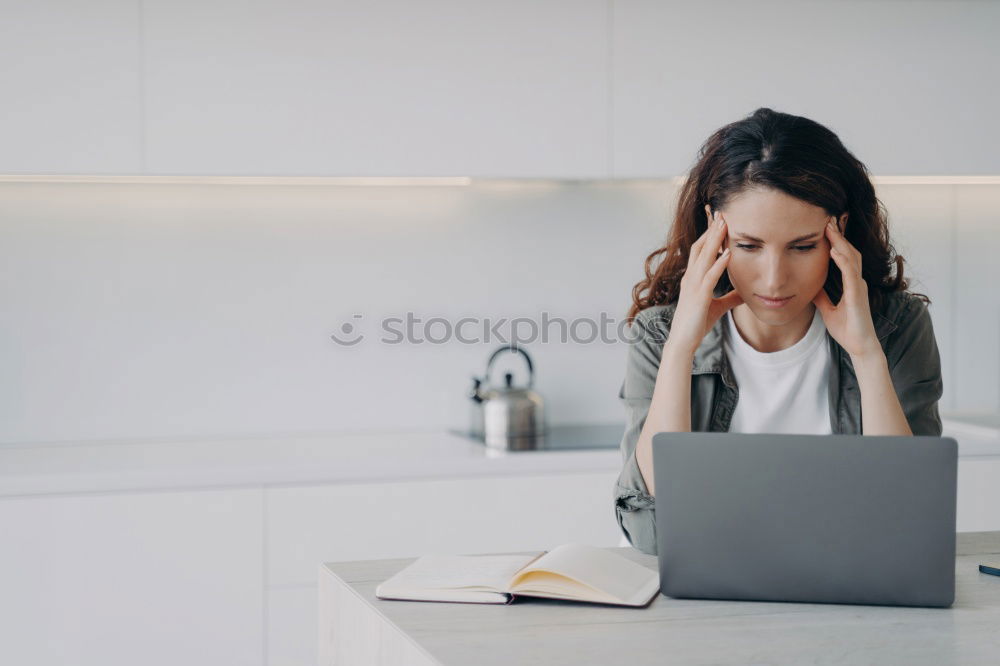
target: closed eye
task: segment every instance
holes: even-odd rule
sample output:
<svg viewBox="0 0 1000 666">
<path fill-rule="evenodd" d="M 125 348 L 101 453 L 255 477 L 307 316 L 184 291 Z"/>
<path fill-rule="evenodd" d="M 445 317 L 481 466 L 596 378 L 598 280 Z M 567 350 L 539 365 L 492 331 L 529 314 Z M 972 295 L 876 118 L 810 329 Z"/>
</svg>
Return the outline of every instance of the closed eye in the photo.
<svg viewBox="0 0 1000 666">
<path fill-rule="evenodd" d="M 816 248 L 816 244 L 812 244 L 808 245 L 803 245 L 793 246 L 793 249 L 803 252 L 807 252 Z M 735 247 L 748 251 L 752 251 L 758 249 L 758 246 L 754 245 L 743 244 L 737 243 Z"/>
</svg>

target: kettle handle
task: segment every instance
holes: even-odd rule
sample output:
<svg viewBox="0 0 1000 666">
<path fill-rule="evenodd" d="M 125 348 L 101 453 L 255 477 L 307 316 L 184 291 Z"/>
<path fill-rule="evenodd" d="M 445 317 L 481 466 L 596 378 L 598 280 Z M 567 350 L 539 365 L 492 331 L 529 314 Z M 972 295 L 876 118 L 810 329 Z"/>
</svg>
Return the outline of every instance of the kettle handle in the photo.
<svg viewBox="0 0 1000 666">
<path fill-rule="evenodd" d="M 533 388 L 534 374 L 533 365 L 530 357 L 524 349 L 515 344 L 511 344 L 500 347 L 493 352 L 488 361 L 485 377 L 485 383 L 490 386 L 490 370 L 495 359 L 503 352 L 508 351 L 519 353 L 524 356 L 529 373 L 529 379 L 527 388 Z"/>
</svg>

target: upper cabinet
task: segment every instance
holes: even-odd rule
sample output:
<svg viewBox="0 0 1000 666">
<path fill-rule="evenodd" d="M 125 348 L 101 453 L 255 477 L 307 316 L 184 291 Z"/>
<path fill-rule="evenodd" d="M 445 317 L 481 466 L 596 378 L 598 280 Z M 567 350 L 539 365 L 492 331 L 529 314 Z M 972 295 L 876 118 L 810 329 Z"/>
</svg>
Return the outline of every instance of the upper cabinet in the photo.
<svg viewBox="0 0 1000 666">
<path fill-rule="evenodd" d="M 1000 4 L 975 1 L 902 3 L 897 0 L 801 2 L 793 0 L 673 2 L 642 0 L 488 0 L 472 2 L 380 0 L 353 2 L 324 0 L 178 3 L 165 0 L 42 0 L 9 10 L 0 26 L 5 123 L 0 128 L 0 174 L 109 174 L 339 176 L 450 176 L 590 179 L 677 176 L 688 171 L 702 142 L 716 129 L 763 106 L 811 117 L 831 128 L 874 173 L 884 175 L 967 175 L 1000 173 L 1000 87 L 992 85 L 1000 60 L 993 33 L 1000 22 Z"/>
<path fill-rule="evenodd" d="M 542 177 L 604 178 L 608 176 L 607 5 L 603 0 L 579 2 L 402 2 L 299 2 L 218 0 L 195 3 L 144 1 L 146 171 L 153 174 Z"/>
<path fill-rule="evenodd" d="M 612 42 L 613 149 L 611 170 L 614 177 L 649 177 L 686 173 L 696 160 L 698 149 L 714 130 L 763 106 L 813 119 L 830 128 L 875 175 L 963 175 L 1000 173 L 1000 86 L 995 84 L 1000 58 L 995 32 L 1000 24 L 1000 3 L 966 2 L 901 3 L 895 0 L 802 2 L 792 0 L 752 2 L 724 1 L 669 3 L 640 0 L 613 1 Z"/>
<path fill-rule="evenodd" d="M 0 31 L 0 89 L 3 93 L 0 133 L 0 174 L 60 174 L 141 173 L 142 104 L 140 12 L 137 0 L 42 0 L 38 2 L 4 3 Z"/>
</svg>

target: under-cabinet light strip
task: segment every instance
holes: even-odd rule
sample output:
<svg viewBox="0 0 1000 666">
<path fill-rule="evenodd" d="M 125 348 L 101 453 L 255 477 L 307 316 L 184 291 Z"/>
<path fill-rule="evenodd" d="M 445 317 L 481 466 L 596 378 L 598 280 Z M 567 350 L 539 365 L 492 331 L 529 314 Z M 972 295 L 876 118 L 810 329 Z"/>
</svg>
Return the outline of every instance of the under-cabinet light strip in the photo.
<svg viewBox="0 0 1000 666">
<path fill-rule="evenodd" d="M 686 176 L 655 178 L 560 179 L 556 178 L 484 178 L 462 177 L 326 177 L 304 176 L 190 176 L 164 175 L 99 175 L 47 174 L 43 175 L 0 174 L 0 183 L 70 183 L 93 184 L 192 184 L 253 185 L 328 185 L 351 186 L 443 186 L 448 187 L 495 183 L 519 184 L 640 184 L 654 185 L 672 181 L 675 185 L 683 183 Z M 872 180 L 877 185 L 1000 185 L 1000 175 L 929 176 L 873 176 Z"/>
<path fill-rule="evenodd" d="M 59 175 L 0 175 L 0 182 L 37 183 L 138 184 L 204 184 L 249 185 L 304 185 L 387 186 L 458 186 L 470 184 L 472 179 L 467 177 L 309 177 L 287 176 L 201 176 L 153 175 L 75 175 L 71 174 Z"/>
</svg>

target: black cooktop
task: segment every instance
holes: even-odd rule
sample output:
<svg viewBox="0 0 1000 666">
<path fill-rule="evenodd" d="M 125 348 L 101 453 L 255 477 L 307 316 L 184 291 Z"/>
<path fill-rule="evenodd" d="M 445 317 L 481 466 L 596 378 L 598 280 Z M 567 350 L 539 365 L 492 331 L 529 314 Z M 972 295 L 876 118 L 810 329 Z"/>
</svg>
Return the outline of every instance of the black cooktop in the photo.
<svg viewBox="0 0 1000 666">
<path fill-rule="evenodd" d="M 572 424 L 568 425 L 553 425 L 549 427 L 541 445 L 534 450 L 612 449 L 617 449 L 620 445 L 625 429 L 625 424 L 593 424 L 581 425 Z M 450 430 L 451 433 L 467 438 L 485 446 L 484 441 L 466 431 Z"/>
</svg>

